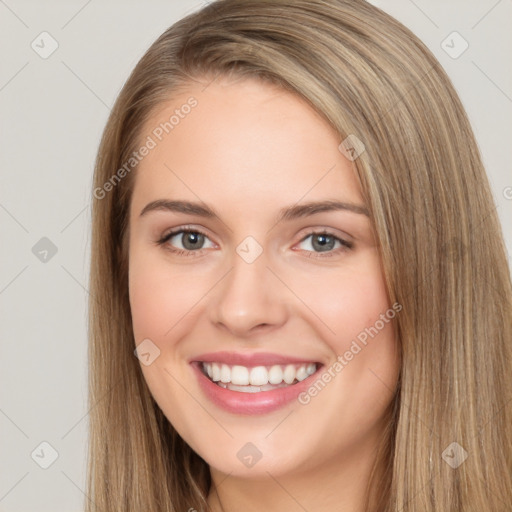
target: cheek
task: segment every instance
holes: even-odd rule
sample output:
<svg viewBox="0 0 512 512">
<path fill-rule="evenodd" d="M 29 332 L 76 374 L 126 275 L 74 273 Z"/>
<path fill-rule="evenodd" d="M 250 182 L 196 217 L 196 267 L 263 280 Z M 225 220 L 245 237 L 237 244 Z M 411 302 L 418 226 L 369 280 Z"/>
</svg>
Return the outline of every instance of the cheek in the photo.
<svg viewBox="0 0 512 512">
<path fill-rule="evenodd" d="M 394 316 L 388 297 L 384 280 L 377 261 L 372 257 L 357 262 L 357 265 L 348 265 L 336 271 L 330 270 L 324 275 L 320 274 L 304 279 L 295 279 L 297 294 L 311 310 L 311 323 L 315 323 L 322 331 L 323 335 L 333 350 L 338 354 L 348 349 L 347 342 L 355 338 L 378 322 L 379 331 L 390 331 L 391 329 L 381 325 L 380 317 L 390 311 Z"/>
<path fill-rule="evenodd" d="M 394 330 L 394 321 L 401 308 L 398 304 L 394 305 L 390 304 L 383 276 L 377 261 L 373 258 L 365 261 L 361 260 L 360 265 L 345 268 L 337 272 L 331 272 L 327 278 L 310 280 L 297 289 L 311 309 L 308 323 L 317 325 L 317 331 L 328 346 L 331 354 L 330 364 L 325 366 L 327 374 L 323 382 L 331 390 L 314 402 L 327 408 L 331 399 L 343 405 L 342 410 L 346 407 L 356 409 L 361 414 L 360 421 L 366 421 L 370 419 L 372 407 L 377 417 L 388 402 L 396 385 L 399 369 L 399 352 Z M 321 382 L 309 396 L 304 396 L 304 403 L 317 396 L 324 387 Z"/>
<path fill-rule="evenodd" d="M 136 346 L 148 338 L 159 349 L 156 353 L 154 348 L 150 349 L 151 356 L 158 354 L 148 365 L 141 364 L 141 370 L 149 390 L 161 409 L 176 429 L 191 442 L 190 434 L 195 432 L 195 425 L 204 421 L 203 412 L 199 407 L 195 409 L 191 405 L 190 394 L 181 383 L 186 383 L 189 378 L 187 365 L 183 364 L 183 354 L 178 340 L 193 328 L 195 321 L 194 316 L 197 310 L 193 307 L 204 293 L 199 285 L 201 280 L 191 282 L 190 274 L 174 270 L 170 272 L 170 266 L 160 257 L 160 261 L 134 249 L 130 257 L 129 282 L 129 296 L 134 336 Z M 183 414 L 183 404 L 187 404 L 187 414 Z"/>
<path fill-rule="evenodd" d="M 172 339 L 171 331 L 183 322 L 189 321 L 190 317 L 194 315 L 194 307 L 206 293 L 208 289 L 208 281 L 188 272 L 180 272 L 179 268 L 171 270 L 170 265 L 165 263 L 165 258 L 154 259 L 138 257 L 135 250 L 134 255 L 130 262 L 129 283 L 130 304 L 135 338 L 137 343 L 143 338 Z"/>
</svg>

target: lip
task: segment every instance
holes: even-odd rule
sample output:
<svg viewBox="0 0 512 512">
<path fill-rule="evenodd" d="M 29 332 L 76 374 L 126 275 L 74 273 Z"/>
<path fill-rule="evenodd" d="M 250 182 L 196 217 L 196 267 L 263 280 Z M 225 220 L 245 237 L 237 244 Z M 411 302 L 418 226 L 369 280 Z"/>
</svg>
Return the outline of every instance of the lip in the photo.
<svg viewBox="0 0 512 512">
<path fill-rule="evenodd" d="M 290 386 L 257 393 L 244 393 L 223 388 L 212 382 L 202 371 L 202 362 L 220 362 L 231 365 L 238 364 L 245 366 L 270 366 L 274 364 L 289 364 L 312 363 L 315 359 L 301 359 L 274 354 L 265 353 L 243 354 L 239 353 L 217 352 L 199 356 L 190 363 L 197 377 L 200 387 L 207 398 L 215 405 L 233 414 L 246 415 L 259 415 L 273 412 L 284 407 L 297 399 L 299 394 L 305 391 L 317 376 L 324 364 L 317 362 L 317 371 L 302 381 Z"/>
</svg>

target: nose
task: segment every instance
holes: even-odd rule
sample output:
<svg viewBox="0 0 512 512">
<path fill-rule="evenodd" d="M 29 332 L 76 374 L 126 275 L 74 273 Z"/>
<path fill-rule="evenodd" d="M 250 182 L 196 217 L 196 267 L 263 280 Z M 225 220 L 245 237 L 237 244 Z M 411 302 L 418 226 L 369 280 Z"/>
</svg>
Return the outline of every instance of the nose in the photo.
<svg viewBox="0 0 512 512">
<path fill-rule="evenodd" d="M 251 263 L 247 262 L 236 253 L 233 258 L 232 268 L 216 288 L 215 293 L 211 295 L 210 308 L 210 317 L 213 324 L 218 328 L 222 329 L 239 338 L 243 337 L 247 338 L 257 332 L 269 331 L 279 328 L 286 322 L 288 315 L 287 297 L 283 285 L 267 267 L 268 263 L 264 253 Z"/>
</svg>

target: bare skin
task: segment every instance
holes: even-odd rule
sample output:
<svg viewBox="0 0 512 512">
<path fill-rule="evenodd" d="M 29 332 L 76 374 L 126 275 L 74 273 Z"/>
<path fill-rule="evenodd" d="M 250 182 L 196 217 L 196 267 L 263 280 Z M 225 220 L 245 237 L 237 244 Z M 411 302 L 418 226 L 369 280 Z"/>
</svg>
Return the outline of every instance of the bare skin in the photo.
<svg viewBox="0 0 512 512">
<path fill-rule="evenodd" d="M 209 464 L 214 484 L 207 500 L 214 512 L 257 511 L 362 511 L 367 483 L 382 430 L 384 414 L 393 397 L 399 370 L 396 341 L 392 321 L 379 321 L 384 326 L 356 352 L 353 341 L 391 309 L 372 228 L 351 163 L 338 148 L 341 140 L 328 124 L 304 102 L 289 93 L 259 81 L 223 79 L 208 85 L 193 83 L 183 92 L 177 93 L 148 120 L 143 131 L 143 139 L 192 96 L 198 104 L 139 162 L 130 213 L 130 300 L 136 344 L 148 338 L 161 352 L 151 365 L 142 368 L 149 387 L 161 409 L 186 442 Z M 320 390 L 265 414 L 236 414 L 219 407 L 205 395 L 189 362 L 200 354 L 218 351 L 249 353 L 267 352 L 321 362 L 323 372 L 331 371 L 329 382 Z M 151 202 L 160 199 L 190 201 L 209 206 L 217 213 L 217 218 L 160 209 L 141 212 Z M 351 207 L 278 220 L 281 209 L 316 201 L 340 201 Z M 204 235 L 192 249 L 186 234 L 177 233 L 160 245 L 155 243 L 171 231 L 185 228 Z M 240 450 L 249 443 L 257 448 L 262 457 L 250 467 L 240 459 Z M 249 236 L 253 238 L 247 251 L 262 250 L 258 257 L 249 264 L 236 249 Z"/>
</svg>

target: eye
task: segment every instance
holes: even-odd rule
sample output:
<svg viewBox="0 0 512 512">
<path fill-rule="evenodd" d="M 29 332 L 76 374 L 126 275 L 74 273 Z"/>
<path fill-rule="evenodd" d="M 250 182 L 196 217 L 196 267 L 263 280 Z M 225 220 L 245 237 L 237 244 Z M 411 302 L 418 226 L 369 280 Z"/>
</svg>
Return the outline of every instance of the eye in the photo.
<svg viewBox="0 0 512 512">
<path fill-rule="evenodd" d="M 196 229 L 182 229 L 178 230 L 172 231 L 160 239 L 157 243 L 160 245 L 165 245 L 171 251 L 181 254 L 189 252 L 197 252 L 202 249 L 214 247 L 214 244 L 208 239 L 207 235 Z"/>
<path fill-rule="evenodd" d="M 309 252 L 326 253 L 335 253 L 339 250 L 343 251 L 348 249 L 352 249 L 353 245 L 352 243 L 323 230 L 322 232 L 312 232 L 302 239 L 299 245 L 304 245 L 301 249 Z"/>
<path fill-rule="evenodd" d="M 210 240 L 206 234 L 197 229 L 185 228 L 181 228 L 172 231 L 163 236 L 156 244 L 164 246 L 168 250 L 179 255 L 199 255 L 203 249 L 213 248 L 216 245 Z M 314 254 L 329 256 L 337 253 L 341 251 L 345 251 L 353 248 L 353 243 L 343 239 L 333 234 L 325 231 L 319 232 L 312 232 L 303 238 L 299 244 L 299 249 Z"/>
</svg>

